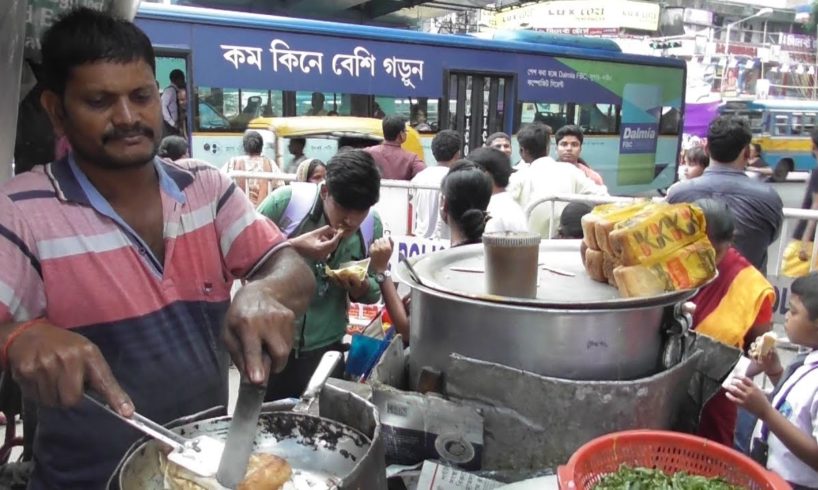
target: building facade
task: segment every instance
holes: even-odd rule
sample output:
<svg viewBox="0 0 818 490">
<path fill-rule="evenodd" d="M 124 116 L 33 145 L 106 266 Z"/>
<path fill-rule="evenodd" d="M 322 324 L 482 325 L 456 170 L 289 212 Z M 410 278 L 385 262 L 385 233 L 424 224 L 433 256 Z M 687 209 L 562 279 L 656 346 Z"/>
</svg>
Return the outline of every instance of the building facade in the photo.
<svg viewBox="0 0 818 490">
<path fill-rule="evenodd" d="M 649 1 L 621 0 L 559 0 L 535 2 L 517 2 L 505 0 L 494 5 L 498 9 L 489 16 L 483 13 L 481 27 L 499 29 L 531 29 L 585 36 L 601 36 L 615 39 L 625 52 L 679 57 L 688 61 L 688 100 L 695 102 L 715 98 L 757 97 L 794 98 L 818 98 L 818 46 L 814 24 L 810 24 L 810 0 L 675 0 Z"/>
</svg>

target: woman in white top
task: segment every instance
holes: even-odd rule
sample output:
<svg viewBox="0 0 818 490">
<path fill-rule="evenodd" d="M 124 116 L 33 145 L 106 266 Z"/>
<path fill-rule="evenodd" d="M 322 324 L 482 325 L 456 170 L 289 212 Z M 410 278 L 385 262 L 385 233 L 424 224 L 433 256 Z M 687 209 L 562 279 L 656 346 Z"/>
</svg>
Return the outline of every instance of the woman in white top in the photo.
<svg viewBox="0 0 818 490">
<path fill-rule="evenodd" d="M 490 218 L 485 228 L 485 232 L 528 232 L 528 224 L 524 212 L 520 206 L 506 190 L 512 171 L 509 158 L 504 152 L 497 149 L 483 147 L 470 152 L 467 159 L 473 162 L 490 176 L 492 180 L 492 195 L 487 209 Z"/>
</svg>

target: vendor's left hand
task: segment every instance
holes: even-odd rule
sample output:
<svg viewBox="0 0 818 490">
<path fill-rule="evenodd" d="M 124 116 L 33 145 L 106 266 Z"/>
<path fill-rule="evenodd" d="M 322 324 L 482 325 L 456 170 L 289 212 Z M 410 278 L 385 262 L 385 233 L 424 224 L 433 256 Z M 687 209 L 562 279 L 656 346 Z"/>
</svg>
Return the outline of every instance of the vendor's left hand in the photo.
<svg viewBox="0 0 818 490">
<path fill-rule="evenodd" d="M 741 406 L 761 420 L 766 420 L 766 416 L 773 408 L 764 392 L 750 379 L 746 377 L 737 377 L 730 386 L 726 388 L 726 395 L 728 399 Z"/>
<path fill-rule="evenodd" d="M 277 373 L 285 368 L 292 348 L 295 331 L 295 315 L 291 310 L 280 303 L 272 293 L 265 287 L 263 281 L 255 281 L 247 284 L 237 292 L 227 312 L 223 337 L 229 352 L 239 371 L 255 384 L 265 384 L 271 370 Z"/>
</svg>

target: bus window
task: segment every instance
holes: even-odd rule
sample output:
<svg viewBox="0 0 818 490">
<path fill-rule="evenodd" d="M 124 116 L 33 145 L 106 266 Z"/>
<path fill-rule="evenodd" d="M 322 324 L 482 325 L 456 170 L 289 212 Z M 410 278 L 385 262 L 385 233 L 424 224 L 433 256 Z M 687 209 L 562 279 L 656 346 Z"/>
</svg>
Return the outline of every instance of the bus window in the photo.
<svg viewBox="0 0 818 490">
<path fill-rule="evenodd" d="M 534 122 L 538 122 L 543 123 L 551 127 L 552 131 L 555 132 L 563 126 L 573 122 L 573 118 L 571 118 L 569 112 L 572 108 L 570 104 L 562 103 L 531 103 L 523 102 L 520 117 L 520 123 L 523 124 Z"/>
<path fill-rule="evenodd" d="M 804 134 L 807 135 L 812 132 L 815 128 L 816 114 L 814 113 L 804 113 L 803 116 L 802 123 Z"/>
<path fill-rule="evenodd" d="M 281 114 L 282 96 L 280 91 L 206 87 L 197 87 L 195 93 L 196 106 L 197 110 L 194 120 L 194 131 L 223 131 L 227 130 L 243 132 L 251 120 L 260 117 L 273 117 Z M 223 127 L 226 120 L 228 128 Z"/>
<path fill-rule="evenodd" d="M 300 91 L 296 93 L 296 116 L 326 116 L 331 114 L 344 115 L 348 115 L 348 108 L 342 108 L 341 94 L 316 92 L 302 92 Z"/>
<path fill-rule="evenodd" d="M 433 133 L 437 131 L 439 126 L 439 108 L 440 102 L 438 99 L 420 98 L 399 98 L 384 96 L 375 96 L 374 111 L 371 117 L 382 118 L 386 116 L 399 115 L 407 118 L 411 126 L 421 133 Z"/>
<path fill-rule="evenodd" d="M 573 123 L 581 128 L 584 134 L 596 135 L 619 134 L 620 107 L 612 104 L 578 104 L 575 108 L 575 115 Z"/>
<path fill-rule="evenodd" d="M 790 117 L 791 125 L 791 135 L 801 135 L 808 136 L 815 126 L 815 113 L 792 113 Z"/>
<path fill-rule="evenodd" d="M 660 122 L 660 135 L 678 135 L 681 131 L 681 115 L 679 109 L 672 107 L 663 107 Z"/>
<path fill-rule="evenodd" d="M 777 113 L 773 115 L 772 134 L 777 136 L 781 135 L 781 136 L 790 134 L 790 128 L 789 115 L 781 113 Z"/>
</svg>

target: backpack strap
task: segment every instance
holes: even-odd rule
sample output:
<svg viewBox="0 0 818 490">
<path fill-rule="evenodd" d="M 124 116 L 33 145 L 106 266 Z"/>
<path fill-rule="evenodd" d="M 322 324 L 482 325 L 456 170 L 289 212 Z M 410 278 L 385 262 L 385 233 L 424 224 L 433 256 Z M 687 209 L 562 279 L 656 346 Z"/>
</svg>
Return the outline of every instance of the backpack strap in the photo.
<svg viewBox="0 0 818 490">
<path fill-rule="evenodd" d="M 280 230 L 289 238 L 295 234 L 314 209 L 319 195 L 319 186 L 316 184 L 300 182 L 291 182 L 291 197 L 280 219 Z M 374 241 L 375 227 L 375 210 L 371 208 L 358 230 L 362 242 L 363 256 L 369 257 L 369 248 Z"/>
<path fill-rule="evenodd" d="M 310 214 L 310 212 L 314 206 L 319 193 L 317 184 L 300 182 L 293 182 L 290 184 L 291 190 L 291 197 L 284 211 L 280 220 L 280 227 L 282 232 L 289 238 L 298 230 L 303 222 Z"/>
<path fill-rule="evenodd" d="M 369 257 L 369 248 L 374 241 L 375 227 L 375 210 L 371 207 L 370 210 L 360 227 L 359 230 L 364 250 L 363 257 Z"/>
</svg>

